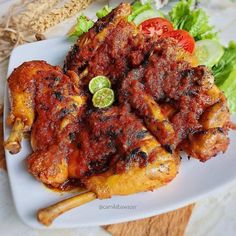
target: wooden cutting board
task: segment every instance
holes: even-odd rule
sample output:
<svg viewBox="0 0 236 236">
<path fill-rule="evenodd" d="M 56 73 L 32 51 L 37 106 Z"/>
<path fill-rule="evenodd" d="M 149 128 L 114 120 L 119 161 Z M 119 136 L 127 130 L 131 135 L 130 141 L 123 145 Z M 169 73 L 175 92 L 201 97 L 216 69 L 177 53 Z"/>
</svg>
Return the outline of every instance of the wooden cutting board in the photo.
<svg viewBox="0 0 236 236">
<path fill-rule="evenodd" d="M 187 225 L 191 215 L 194 204 L 182 208 L 165 214 L 157 216 L 135 221 L 124 223 L 105 226 L 104 227 L 108 232 L 115 236 L 183 236 Z M 3 112 L 3 108 L 0 104 L 0 168 L 1 168 L 6 170 L 6 166 L 4 154 L 3 141 L 3 120 L 2 116 Z"/>
<path fill-rule="evenodd" d="M 114 236 L 183 236 L 193 210 L 194 204 L 163 214 L 156 216 L 140 220 L 124 223 L 104 226 L 104 230 L 105 229 Z"/>
</svg>

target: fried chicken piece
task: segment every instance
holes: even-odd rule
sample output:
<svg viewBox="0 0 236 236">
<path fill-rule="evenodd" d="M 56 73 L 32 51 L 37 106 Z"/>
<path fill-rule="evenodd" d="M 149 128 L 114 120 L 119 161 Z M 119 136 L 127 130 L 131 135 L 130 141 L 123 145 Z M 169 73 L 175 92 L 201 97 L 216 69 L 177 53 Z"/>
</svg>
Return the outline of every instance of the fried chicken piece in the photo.
<svg viewBox="0 0 236 236">
<path fill-rule="evenodd" d="M 131 12 L 131 5 L 126 3 L 122 3 L 105 17 L 98 20 L 94 25 L 88 32 L 78 39 L 77 43 L 74 45 L 72 49 L 68 54 L 65 61 L 64 68 L 65 71 L 70 70 L 74 71 L 79 74 L 84 70 L 87 64 L 96 52 L 99 47 L 104 41 L 109 34 L 116 28 L 118 23 L 123 19 L 125 19 L 129 16 Z"/>
<path fill-rule="evenodd" d="M 207 161 L 207 160 L 221 152 L 225 152 L 227 150 L 229 143 L 229 139 L 227 136 L 227 132 L 220 128 L 212 128 L 210 129 L 197 132 L 194 134 L 189 136 L 189 139 L 185 141 L 183 145 L 181 147 L 186 153 L 192 157 L 196 158 L 203 162 Z"/>
<path fill-rule="evenodd" d="M 216 87 L 213 88 L 214 93 L 211 93 L 214 98 L 216 98 L 215 95 L 218 94 L 218 99 L 216 99 L 217 102 L 205 110 L 200 119 L 200 123 L 202 124 L 202 129 L 197 132 L 190 135 L 188 139 L 183 142 L 180 146 L 187 154 L 202 161 L 206 161 L 212 157 L 216 156 L 218 153 L 223 152 L 223 153 L 227 150 L 229 143 L 228 133 L 228 129 L 227 125 L 230 119 L 230 115 L 226 99 L 223 93 Z"/>
<path fill-rule="evenodd" d="M 39 209 L 37 216 L 39 221 L 46 225 L 50 225 L 55 218 L 61 214 L 69 210 L 82 205 L 97 198 L 103 199 L 111 197 L 115 195 L 127 195 L 135 193 L 153 190 L 162 186 L 168 183 L 177 175 L 180 161 L 178 153 L 171 154 L 161 147 L 160 143 L 145 129 L 140 122 L 133 117 L 127 114 L 122 114 L 128 110 L 113 107 L 107 111 L 94 114 L 95 121 L 99 124 L 94 123 L 92 118 L 93 127 L 93 131 L 101 135 L 109 134 L 111 136 L 116 140 L 124 155 L 123 158 L 115 158 L 112 160 L 112 164 L 108 170 L 99 174 L 96 174 L 83 178 L 83 183 L 90 192 L 87 192 L 62 201 L 44 209 Z M 74 174 L 78 173 L 79 167 L 79 163 L 77 162 L 78 166 L 74 165 L 73 168 Z M 118 121 L 126 121 L 124 124 L 125 128 L 118 123 L 114 122 L 114 119 Z M 119 130 L 120 136 L 116 135 Z M 118 127 L 111 126 L 109 126 L 112 124 Z M 120 131 L 126 131 L 124 133 Z"/>
<path fill-rule="evenodd" d="M 65 182 L 68 178 L 68 166 L 65 153 L 65 150 L 62 145 L 62 147 L 57 145 L 58 144 L 53 144 L 48 148 L 46 152 L 45 151 L 41 151 L 35 152 L 27 159 L 27 163 L 29 172 L 32 174 L 39 180 L 43 183 L 56 187 L 60 184 Z"/>
<path fill-rule="evenodd" d="M 178 172 L 179 162 L 179 156 L 175 153 L 176 154 L 171 154 L 167 152 L 160 146 L 153 152 L 153 150 L 149 145 L 150 140 L 140 148 L 146 152 L 149 150 L 154 159 L 153 162 L 148 163 L 146 167 L 140 168 L 135 162 L 130 166 L 129 170 L 123 173 L 116 173 L 111 170 L 102 174 L 90 177 L 85 181 L 85 185 L 87 189 L 95 193 L 98 198 L 102 199 L 111 197 L 115 195 L 127 195 L 147 191 L 151 191 L 169 183 L 176 176 Z M 155 142 L 158 147 L 158 142 L 154 141 L 153 146 L 150 146 L 155 148 Z"/>
<path fill-rule="evenodd" d="M 130 104 L 134 110 L 145 122 L 148 129 L 168 151 L 174 150 L 178 146 L 182 147 L 181 142 L 188 143 L 192 148 L 197 142 L 194 133 L 201 131 L 207 134 L 198 136 L 202 143 L 212 136 L 212 141 L 223 144 L 215 148 L 211 145 L 207 153 L 203 147 L 202 152 L 205 152 L 204 159 L 208 159 L 217 153 L 226 149 L 228 145 L 227 137 L 227 129 L 223 133 L 225 134 L 217 134 L 209 129 L 214 128 L 221 128 L 220 123 L 227 123 L 229 119 L 229 113 L 225 99 L 214 84 L 214 78 L 209 70 L 204 66 L 192 67 L 189 62 L 178 59 L 182 49 L 175 45 L 175 40 L 171 39 L 159 39 L 156 43 L 147 61 L 136 69 L 131 70 L 123 81 L 120 92 L 119 101 Z M 172 111 L 169 119 L 163 115 L 162 110 L 159 103 L 169 103 L 172 107 Z M 194 153 L 194 157 L 202 160 L 203 156 L 199 150 L 191 153 L 188 148 L 184 148 L 191 155 Z"/>
<path fill-rule="evenodd" d="M 78 119 L 82 114 L 84 112 L 86 100 L 86 95 L 82 93 L 81 89 L 79 87 L 79 82 L 78 77 L 73 71 L 68 71 L 67 75 L 63 74 L 58 75 L 55 77 L 54 75 L 50 76 L 48 75 L 46 80 L 36 85 L 35 104 L 36 112 L 37 116 L 34 123 L 32 128 L 31 141 L 31 145 L 34 151 L 41 150 L 46 150 L 53 144 L 57 142 L 63 138 L 64 132 L 68 133 L 68 126 L 71 124 L 75 126 L 75 130 L 77 128 L 76 123 Z M 41 76 L 46 76 L 46 72 L 41 72 Z"/>
<path fill-rule="evenodd" d="M 63 142 L 57 144 L 57 148 L 51 146 L 48 150 L 35 152 L 27 160 L 29 171 L 42 182 L 54 186 L 58 186 L 64 182 L 66 178 L 75 178 L 79 179 L 86 185 L 89 176 L 96 176 L 100 174 L 110 170 L 114 173 L 120 174 L 125 173 L 133 166 L 138 170 L 138 166 L 141 170 L 150 163 L 155 162 L 155 166 L 160 165 L 168 165 L 172 166 L 172 160 L 176 165 L 175 169 L 172 174 L 177 173 L 177 169 L 176 158 L 174 158 L 164 150 L 155 138 L 153 137 L 136 117 L 129 113 L 126 107 L 114 107 L 105 111 L 95 112 L 91 114 L 86 125 L 86 129 L 80 128 L 78 134 L 74 134 L 76 140 L 72 142 L 64 137 Z M 169 178 L 175 177 L 169 174 Z M 158 158 L 158 163 L 154 161 Z"/>
<path fill-rule="evenodd" d="M 126 195 L 138 192 L 154 190 L 155 189 L 170 182 L 178 173 L 179 160 L 179 156 L 177 153 L 171 154 L 164 149 L 161 145 L 135 117 L 127 114 L 127 108 L 118 109 L 118 114 L 115 115 L 117 120 L 117 122 L 112 121 L 112 125 L 116 123 L 117 127 L 111 127 L 111 121 L 115 117 L 111 118 L 112 113 L 115 111 L 110 111 L 100 114 L 101 119 L 105 119 L 105 126 L 100 130 L 99 135 L 104 132 L 107 133 L 107 129 L 104 127 L 109 127 L 109 135 L 115 138 L 119 148 L 119 158 L 113 158 L 109 169 L 104 173 L 98 174 L 84 179 L 83 182 L 88 190 L 96 193 L 97 197 L 102 199 L 104 198 L 108 198 L 114 195 Z M 107 122 L 108 118 L 112 119 Z"/>
<path fill-rule="evenodd" d="M 44 71 L 49 74 L 60 74 L 61 70 L 57 67 L 52 66 L 43 61 L 34 61 L 30 62 L 26 62 L 14 70 L 11 75 L 8 79 L 9 93 L 10 96 L 11 110 L 7 120 L 8 125 L 13 126 L 11 134 L 3 146 L 12 153 L 16 153 L 20 151 L 21 147 L 21 141 L 24 132 L 30 131 L 34 121 L 35 117 L 35 105 L 34 101 L 35 91 L 35 82 L 41 80 L 45 79 L 38 75 L 40 71 Z"/>
<path fill-rule="evenodd" d="M 127 195 L 135 193 L 153 190 L 166 184 L 173 179 L 176 175 L 178 171 L 179 161 L 179 156 L 175 154 L 173 156 L 160 147 L 156 149 L 155 155 L 152 156 L 156 158 L 152 163 L 148 163 L 146 167 L 140 168 L 137 163 L 133 163 L 128 170 L 124 173 L 116 173 L 111 170 L 99 175 L 90 177 L 91 178 L 86 179 L 85 184 L 89 190 L 93 190 L 64 200 L 48 207 L 38 210 L 37 217 L 40 222 L 48 227 L 52 223 L 55 218 L 64 213 L 72 209 L 80 206 L 96 199 L 97 198 L 103 199 L 105 198 L 109 198 L 115 195 Z M 146 146 L 145 150 L 151 151 L 154 146 L 150 146 L 148 141 L 143 147 L 144 148 Z"/>
<path fill-rule="evenodd" d="M 36 81 L 45 79 L 45 76 L 43 79 L 39 74 L 40 71 L 43 71 L 49 74 L 61 74 L 62 72 L 60 68 L 52 66 L 43 61 L 33 61 L 29 62 L 25 62 L 14 70 L 11 75 L 8 79 L 9 92 L 10 94 L 11 110 L 7 120 L 8 125 L 13 125 L 17 117 L 21 120 L 24 124 L 24 131 L 28 131 L 31 129 L 35 116 L 34 103 L 35 89 L 36 89 L 35 85 Z"/>
<path fill-rule="evenodd" d="M 118 8 L 111 12 L 111 16 L 117 16 L 117 18 L 109 24 L 93 38 L 99 37 L 101 39 L 99 43 L 95 42 L 95 47 L 90 39 L 90 31 L 95 32 L 97 27 L 97 23 L 99 24 L 100 20 L 95 24 L 95 26 L 81 38 L 87 38 L 85 45 L 81 44 L 79 40 L 73 48 L 77 48 L 77 44 L 80 43 L 79 50 L 71 51 L 67 57 L 65 63 L 65 67 L 77 72 L 85 87 L 93 77 L 100 75 L 104 75 L 109 77 L 114 87 L 119 87 L 120 82 L 123 78 L 131 69 L 139 66 L 152 51 L 153 46 L 157 40 L 157 35 L 151 38 L 146 36 L 140 32 L 138 27 L 132 22 L 128 22 L 127 15 L 118 16 L 117 13 L 125 4 L 121 4 Z M 82 67 L 80 61 L 84 63 Z M 106 21 L 108 16 L 103 20 Z M 92 48 L 87 52 L 88 48 Z M 71 58 L 72 62 L 69 62 Z M 78 60 L 74 58 L 75 56 Z"/>
<path fill-rule="evenodd" d="M 175 42 L 171 39 L 159 40 L 152 54 L 149 58 L 149 62 L 144 67 L 143 77 L 139 79 L 144 85 L 146 91 L 153 96 L 156 102 L 170 102 L 175 107 L 176 111 L 172 118 L 170 120 L 177 134 L 174 146 L 178 145 L 183 139 L 187 138 L 189 133 L 199 129 L 201 125 L 198 120 L 200 116 L 207 107 L 213 104 L 213 102 L 207 92 L 214 85 L 214 78 L 208 69 L 204 66 L 192 67 L 185 61 L 177 61 L 179 48 L 173 44 Z"/>
<path fill-rule="evenodd" d="M 55 129 L 60 129 L 63 122 L 65 127 L 66 119 L 70 114 L 78 115 L 80 108 L 85 102 L 85 98 L 81 95 L 77 85 L 78 83 L 78 76 L 73 72 L 68 72 L 68 76 L 63 74 L 61 68 L 52 66 L 43 61 L 31 61 L 24 63 L 16 69 L 12 73 L 8 80 L 10 94 L 11 110 L 7 120 L 9 125 L 14 125 L 11 135 L 5 143 L 5 148 L 11 152 L 16 153 L 20 151 L 21 146 L 20 142 L 24 132 L 29 131 L 32 129 L 31 142 L 33 150 L 46 148 L 55 141 Z M 65 118 L 62 122 L 61 123 L 61 118 Z"/>
<path fill-rule="evenodd" d="M 151 95 L 146 92 L 143 83 L 139 82 L 142 78 L 144 71 L 143 69 L 133 69 L 124 80 L 122 84 L 122 87 L 120 91 L 119 102 L 128 102 L 131 106 L 144 121 L 148 130 L 152 133 L 163 146 L 170 152 L 176 148 L 173 146 L 176 134 L 173 127 L 166 116 L 162 112 L 161 108 L 155 101 Z"/>
</svg>

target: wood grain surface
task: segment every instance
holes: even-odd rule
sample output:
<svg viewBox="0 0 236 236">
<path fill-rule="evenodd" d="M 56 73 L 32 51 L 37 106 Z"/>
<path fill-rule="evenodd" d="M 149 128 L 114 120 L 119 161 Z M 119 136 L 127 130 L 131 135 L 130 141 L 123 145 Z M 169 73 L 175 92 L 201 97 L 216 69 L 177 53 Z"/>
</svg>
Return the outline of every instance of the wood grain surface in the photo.
<svg viewBox="0 0 236 236">
<path fill-rule="evenodd" d="M 141 220 L 134 221 L 125 223 L 104 226 L 105 231 L 106 230 L 114 236 L 183 236 L 187 225 L 193 210 L 194 204 L 187 206 L 174 211 Z"/>
<path fill-rule="evenodd" d="M 157 216 L 135 221 L 124 223 L 104 226 L 104 230 L 105 229 L 114 236 L 183 236 L 187 225 L 191 215 L 194 204 L 182 208 L 165 214 Z M 3 117 L 2 119 L 3 111 L 3 107 L 4 106 L 0 105 L 0 168 L 7 170 L 6 169 L 6 165 L 3 144 Z"/>
</svg>

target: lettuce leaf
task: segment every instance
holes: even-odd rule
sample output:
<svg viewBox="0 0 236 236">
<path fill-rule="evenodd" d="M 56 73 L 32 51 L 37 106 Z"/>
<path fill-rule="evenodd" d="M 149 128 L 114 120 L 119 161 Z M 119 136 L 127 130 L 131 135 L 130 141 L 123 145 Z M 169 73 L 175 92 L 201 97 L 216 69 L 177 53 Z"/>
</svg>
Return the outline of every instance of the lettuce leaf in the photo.
<svg viewBox="0 0 236 236">
<path fill-rule="evenodd" d="M 74 28 L 74 31 L 68 36 L 73 37 L 79 37 L 83 34 L 89 31 L 89 29 L 93 27 L 94 23 L 94 22 L 86 17 L 87 16 L 82 15 L 81 16 L 77 18 L 77 22 Z"/>
<path fill-rule="evenodd" d="M 227 98 L 227 103 L 228 101 L 229 108 L 231 112 L 232 113 L 236 112 L 236 66 L 232 72 L 231 72 L 229 76 L 222 85 L 219 86 L 219 87 L 224 93 Z"/>
<path fill-rule="evenodd" d="M 112 10 L 112 8 L 111 8 L 107 5 L 105 6 L 96 13 L 96 15 L 98 18 L 99 19 L 104 17 L 109 14 Z"/>
<path fill-rule="evenodd" d="M 213 75 L 215 76 L 215 82 L 218 87 L 222 90 L 227 98 L 228 103 L 230 110 L 232 113 L 236 112 L 236 42 L 231 41 L 225 51 L 222 57 L 218 63 L 212 68 Z"/>
<path fill-rule="evenodd" d="M 206 13 L 201 9 L 193 9 L 192 6 L 192 0 L 181 0 L 180 2 L 175 5 L 169 13 L 169 15 L 170 19 L 173 24 L 175 29 L 182 29 L 187 31 L 194 37 L 197 42 L 197 40 L 208 39 L 217 39 L 217 34 L 214 30 L 214 27 L 209 25 L 209 19 Z"/>
<path fill-rule="evenodd" d="M 218 86 L 222 85 L 229 76 L 236 66 L 236 42 L 231 41 L 229 44 L 229 45 L 226 49 L 225 47 L 225 51 L 222 57 L 218 63 L 212 68 L 212 71 L 215 77 L 215 82 Z"/>
</svg>

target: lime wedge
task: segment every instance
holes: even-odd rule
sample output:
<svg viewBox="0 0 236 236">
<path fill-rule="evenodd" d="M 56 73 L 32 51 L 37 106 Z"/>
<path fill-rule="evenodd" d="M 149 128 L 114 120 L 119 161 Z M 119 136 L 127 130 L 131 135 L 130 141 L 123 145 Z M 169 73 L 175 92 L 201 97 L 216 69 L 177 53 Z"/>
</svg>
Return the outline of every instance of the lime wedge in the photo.
<svg viewBox="0 0 236 236">
<path fill-rule="evenodd" d="M 213 66 L 219 61 L 222 56 L 224 52 L 224 50 L 220 43 L 217 43 L 219 42 L 212 40 L 209 39 L 205 40 L 201 40 L 196 42 L 196 45 L 195 54 L 197 58 L 200 65 L 205 65 L 211 68 Z"/>
<path fill-rule="evenodd" d="M 90 79 L 89 86 L 89 91 L 93 94 L 97 92 L 99 90 L 103 88 L 110 88 L 111 86 L 111 84 L 109 80 L 106 76 L 98 76 L 94 77 L 91 81 Z"/>
<path fill-rule="evenodd" d="M 98 108 L 104 108 L 110 106 L 114 101 L 114 91 L 112 89 L 108 88 L 103 88 L 99 90 L 93 95 L 92 101 L 94 106 Z"/>
</svg>

